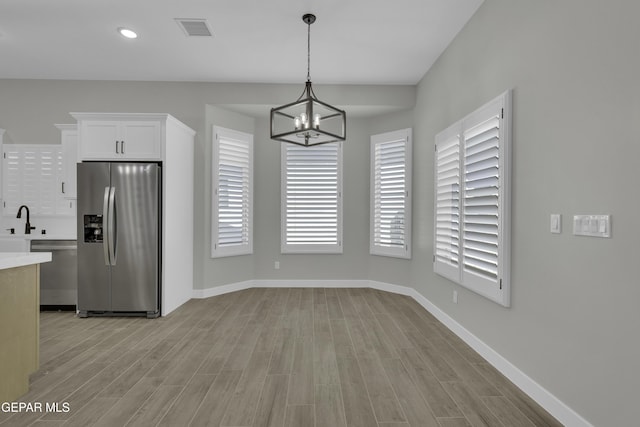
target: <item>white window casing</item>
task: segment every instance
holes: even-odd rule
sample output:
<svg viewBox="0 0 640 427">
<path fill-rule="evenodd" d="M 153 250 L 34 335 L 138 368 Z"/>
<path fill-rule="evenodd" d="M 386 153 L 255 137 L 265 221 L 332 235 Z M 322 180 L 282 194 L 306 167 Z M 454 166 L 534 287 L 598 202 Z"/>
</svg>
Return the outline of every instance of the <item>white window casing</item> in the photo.
<svg viewBox="0 0 640 427">
<path fill-rule="evenodd" d="M 511 95 L 508 91 L 436 135 L 434 206 L 434 271 L 455 282 L 506 307 L 510 306 L 510 199 Z"/>
<path fill-rule="evenodd" d="M 281 253 L 342 253 L 342 141 L 309 147 L 304 147 L 281 142 Z"/>
<path fill-rule="evenodd" d="M 386 256 L 411 259 L 411 222 L 412 128 L 400 130 L 371 136 L 370 195 L 370 253 L 374 255 Z"/>
<path fill-rule="evenodd" d="M 211 254 L 212 258 L 251 254 L 253 250 L 253 135 L 213 125 L 212 176 L 212 216 L 211 239 Z"/>
</svg>

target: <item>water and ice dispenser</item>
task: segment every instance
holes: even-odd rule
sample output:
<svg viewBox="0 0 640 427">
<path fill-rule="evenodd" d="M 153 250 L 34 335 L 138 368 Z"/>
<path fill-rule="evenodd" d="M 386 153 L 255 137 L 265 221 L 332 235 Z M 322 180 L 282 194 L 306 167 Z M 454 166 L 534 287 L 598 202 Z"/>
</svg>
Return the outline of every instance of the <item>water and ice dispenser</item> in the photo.
<svg viewBox="0 0 640 427">
<path fill-rule="evenodd" d="M 89 243 L 103 243 L 103 215 L 84 215 L 84 242 Z"/>
</svg>

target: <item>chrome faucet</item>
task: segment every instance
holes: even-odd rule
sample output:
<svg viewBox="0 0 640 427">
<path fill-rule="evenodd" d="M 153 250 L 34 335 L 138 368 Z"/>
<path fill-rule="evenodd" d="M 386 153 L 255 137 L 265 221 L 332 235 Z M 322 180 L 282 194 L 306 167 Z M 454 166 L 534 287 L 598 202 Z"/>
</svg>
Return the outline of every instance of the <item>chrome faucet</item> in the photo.
<svg viewBox="0 0 640 427">
<path fill-rule="evenodd" d="M 31 230 L 33 230 L 36 228 L 31 226 L 30 221 L 30 214 L 28 206 L 24 205 L 21 205 L 19 209 L 16 218 L 21 218 L 22 209 L 25 208 L 27 213 L 25 227 L 25 234 L 31 234 Z"/>
</svg>

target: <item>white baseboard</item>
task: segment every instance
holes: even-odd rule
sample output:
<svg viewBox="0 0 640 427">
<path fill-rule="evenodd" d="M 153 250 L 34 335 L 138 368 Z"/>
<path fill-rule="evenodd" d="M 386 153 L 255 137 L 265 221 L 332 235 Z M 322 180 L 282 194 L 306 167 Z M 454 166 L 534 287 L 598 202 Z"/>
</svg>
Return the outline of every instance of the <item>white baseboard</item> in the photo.
<svg viewBox="0 0 640 427">
<path fill-rule="evenodd" d="M 532 379 L 501 355 L 469 331 L 413 288 L 376 281 L 364 280 L 250 280 L 202 290 L 194 290 L 193 298 L 204 298 L 256 287 L 272 288 L 277 287 L 293 287 L 297 288 L 314 287 L 339 288 L 362 288 L 367 287 L 412 297 L 418 303 L 476 351 L 494 367 L 565 426 L 570 427 L 593 427 L 591 424 L 547 390 Z"/>
<path fill-rule="evenodd" d="M 230 284 L 204 289 L 193 289 L 193 299 L 199 299 L 212 297 L 228 293 L 234 292 L 251 288 L 256 286 L 255 285 L 253 280 L 246 281 Z"/>
</svg>

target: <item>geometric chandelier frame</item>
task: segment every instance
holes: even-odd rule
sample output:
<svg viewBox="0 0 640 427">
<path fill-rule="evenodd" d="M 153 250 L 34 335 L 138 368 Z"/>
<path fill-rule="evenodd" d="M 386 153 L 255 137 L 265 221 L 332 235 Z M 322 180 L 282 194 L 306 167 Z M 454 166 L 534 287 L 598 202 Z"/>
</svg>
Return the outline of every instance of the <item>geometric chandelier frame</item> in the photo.
<svg viewBox="0 0 640 427">
<path fill-rule="evenodd" d="M 313 90 L 310 78 L 310 26 L 317 18 L 312 14 L 305 14 L 302 18 L 308 27 L 307 80 L 302 94 L 295 102 L 271 109 L 270 121 L 271 129 L 271 139 L 307 147 L 339 141 L 344 141 L 346 137 L 346 112 L 318 99 Z"/>
</svg>

